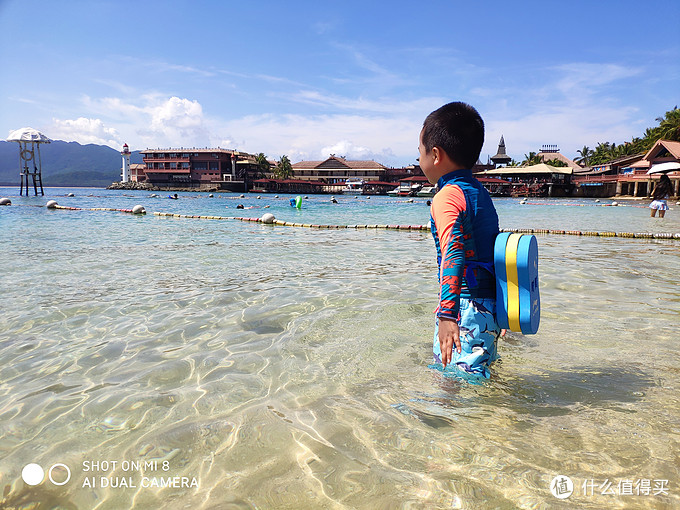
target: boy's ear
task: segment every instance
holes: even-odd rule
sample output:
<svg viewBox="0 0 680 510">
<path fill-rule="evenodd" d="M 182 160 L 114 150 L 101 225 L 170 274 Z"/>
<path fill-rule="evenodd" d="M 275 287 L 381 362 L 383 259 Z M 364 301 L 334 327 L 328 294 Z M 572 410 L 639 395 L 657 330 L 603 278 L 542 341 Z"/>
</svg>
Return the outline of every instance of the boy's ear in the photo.
<svg viewBox="0 0 680 510">
<path fill-rule="evenodd" d="M 433 162 L 435 165 L 439 164 L 442 160 L 441 153 L 440 149 L 437 147 L 435 145 L 432 149 Z"/>
</svg>

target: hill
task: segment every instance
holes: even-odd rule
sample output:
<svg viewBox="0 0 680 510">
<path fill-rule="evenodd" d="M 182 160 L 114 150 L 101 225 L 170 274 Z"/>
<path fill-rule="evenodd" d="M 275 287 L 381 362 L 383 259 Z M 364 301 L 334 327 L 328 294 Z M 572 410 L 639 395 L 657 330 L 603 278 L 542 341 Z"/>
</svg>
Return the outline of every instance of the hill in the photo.
<svg viewBox="0 0 680 510">
<path fill-rule="evenodd" d="M 49 144 L 41 145 L 42 169 L 43 186 L 89 186 L 102 187 L 110 185 L 113 181 L 120 181 L 120 170 L 122 166 L 122 160 L 120 152 L 107 146 L 91 144 L 83 145 L 76 142 L 67 142 L 56 140 Z M 15 142 L 0 141 L 0 185 L 19 185 L 20 179 L 19 173 L 20 169 L 19 144 Z M 142 156 L 139 151 L 131 152 L 131 163 L 142 163 Z"/>
</svg>

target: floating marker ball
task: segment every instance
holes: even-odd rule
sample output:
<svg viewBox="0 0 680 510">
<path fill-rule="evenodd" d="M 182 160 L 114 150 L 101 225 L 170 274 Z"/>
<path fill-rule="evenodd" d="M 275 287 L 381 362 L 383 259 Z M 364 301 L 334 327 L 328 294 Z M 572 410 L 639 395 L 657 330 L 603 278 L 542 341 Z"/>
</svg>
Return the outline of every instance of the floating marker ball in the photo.
<svg viewBox="0 0 680 510">
<path fill-rule="evenodd" d="M 141 205 L 137 204 L 139 205 L 135 205 L 132 209 L 132 213 L 135 214 L 144 214 L 146 213 L 145 208 Z"/>
<path fill-rule="evenodd" d="M 49 210 L 50 209 L 56 208 L 56 207 L 58 204 L 55 200 L 51 200 L 47 202 L 46 206 Z"/>
<path fill-rule="evenodd" d="M 261 221 L 266 224 L 273 224 L 275 220 L 275 216 L 273 214 L 269 213 L 265 213 L 261 218 Z"/>
<path fill-rule="evenodd" d="M 7 206 L 11 205 L 11 200 L 7 198 L 0 198 L 0 205 L 4 205 Z"/>
</svg>

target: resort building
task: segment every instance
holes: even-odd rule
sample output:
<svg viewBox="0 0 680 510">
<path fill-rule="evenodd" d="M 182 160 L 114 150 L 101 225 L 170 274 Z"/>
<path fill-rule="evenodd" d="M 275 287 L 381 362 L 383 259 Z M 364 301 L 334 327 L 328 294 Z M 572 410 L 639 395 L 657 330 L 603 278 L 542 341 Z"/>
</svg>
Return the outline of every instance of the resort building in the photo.
<svg viewBox="0 0 680 510">
<path fill-rule="evenodd" d="M 319 181 L 329 184 L 344 184 L 349 178 L 356 179 L 362 179 L 365 181 L 377 181 L 384 180 L 387 169 L 384 165 L 371 160 L 367 161 L 353 160 L 348 160 L 343 157 L 332 155 L 324 161 L 303 161 L 293 164 L 294 178 L 311 181 Z"/>
<path fill-rule="evenodd" d="M 521 167 L 503 167 L 478 173 L 474 176 L 488 188 L 493 187 L 493 191 L 498 195 L 521 196 L 568 196 L 572 190 L 571 178 L 574 170 L 568 167 L 556 167 L 543 163 Z M 482 178 L 494 180 L 484 182 Z"/>
<path fill-rule="evenodd" d="M 146 166 L 145 164 L 130 164 L 130 181 L 135 182 L 146 182 L 147 177 L 145 172 Z"/>
<path fill-rule="evenodd" d="M 557 145 L 543 145 L 541 149 L 536 156 L 546 163 L 555 160 L 559 161 L 575 171 L 582 169 L 582 167 L 577 163 L 560 153 Z"/>
<path fill-rule="evenodd" d="M 148 183 L 159 187 L 174 188 L 179 187 L 205 189 L 224 189 L 234 191 L 248 190 L 249 171 L 257 171 L 257 166 L 253 155 L 232 150 L 217 148 L 194 149 L 182 148 L 179 149 L 158 149 L 141 151 L 144 163 L 144 172 Z"/>
<path fill-rule="evenodd" d="M 658 164 L 672 162 L 680 162 L 680 141 L 658 140 L 647 153 L 624 157 L 602 164 L 593 166 L 588 172 L 575 176 L 576 194 L 583 196 L 604 196 L 627 195 L 635 197 L 645 197 L 650 196 L 655 184 L 659 178 L 658 174 L 647 174 L 651 167 Z M 673 184 L 674 194 L 677 198 L 680 190 L 680 171 L 667 173 Z"/>
</svg>

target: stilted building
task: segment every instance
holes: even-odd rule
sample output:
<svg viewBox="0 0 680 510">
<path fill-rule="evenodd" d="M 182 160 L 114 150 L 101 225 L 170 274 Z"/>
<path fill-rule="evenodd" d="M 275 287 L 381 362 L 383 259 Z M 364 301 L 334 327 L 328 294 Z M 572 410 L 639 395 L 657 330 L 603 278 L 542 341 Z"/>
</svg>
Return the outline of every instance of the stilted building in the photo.
<svg viewBox="0 0 680 510">
<path fill-rule="evenodd" d="M 44 194 L 41 171 L 42 171 L 42 164 L 40 150 L 40 143 L 51 143 L 50 139 L 40 132 L 31 128 L 24 128 L 12 131 L 6 141 L 18 142 L 20 147 L 20 157 L 21 165 L 20 176 L 21 182 L 20 195 L 23 195 L 24 183 L 27 197 L 29 193 L 29 177 L 33 178 L 32 179 L 35 195 L 38 196 L 38 185 L 42 196 Z"/>
</svg>

